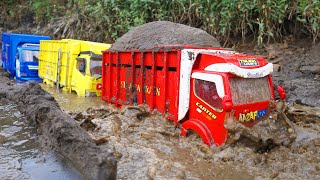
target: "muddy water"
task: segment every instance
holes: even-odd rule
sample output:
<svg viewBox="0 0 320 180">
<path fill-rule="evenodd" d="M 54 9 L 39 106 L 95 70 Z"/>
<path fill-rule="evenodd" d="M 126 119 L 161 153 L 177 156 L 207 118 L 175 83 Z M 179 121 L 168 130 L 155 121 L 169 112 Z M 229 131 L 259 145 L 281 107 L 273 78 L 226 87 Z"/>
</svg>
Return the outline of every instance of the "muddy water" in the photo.
<svg viewBox="0 0 320 180">
<path fill-rule="evenodd" d="M 64 161 L 56 154 L 52 152 L 46 153 L 42 153 L 36 140 L 36 129 L 28 125 L 23 115 L 18 111 L 14 105 L 4 103 L 0 101 L 0 179 L 82 179 L 81 175 L 74 168 Z"/>
<path fill-rule="evenodd" d="M 67 111 L 75 112 L 79 111 L 83 111 L 89 108 L 90 107 L 100 107 L 104 105 L 106 105 L 106 103 L 101 100 L 101 97 L 83 97 L 77 96 L 77 94 L 73 92 L 71 93 L 60 90 L 62 89 L 57 89 L 48 85 L 44 84 L 41 84 L 41 87 L 52 95 L 58 103 L 61 109 Z"/>
</svg>

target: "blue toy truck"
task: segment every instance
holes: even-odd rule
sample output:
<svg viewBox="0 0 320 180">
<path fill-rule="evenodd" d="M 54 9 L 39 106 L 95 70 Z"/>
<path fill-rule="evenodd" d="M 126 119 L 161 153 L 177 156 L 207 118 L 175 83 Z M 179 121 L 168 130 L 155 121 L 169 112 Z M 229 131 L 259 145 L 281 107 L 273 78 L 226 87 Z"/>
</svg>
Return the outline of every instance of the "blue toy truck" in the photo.
<svg viewBox="0 0 320 180">
<path fill-rule="evenodd" d="M 50 40 L 49 36 L 32 35 L 24 34 L 2 33 L 2 65 L 3 69 L 4 69 L 10 73 L 10 77 L 14 77 L 19 81 L 37 80 L 41 80 L 38 75 L 38 62 L 39 48 L 40 40 Z"/>
</svg>

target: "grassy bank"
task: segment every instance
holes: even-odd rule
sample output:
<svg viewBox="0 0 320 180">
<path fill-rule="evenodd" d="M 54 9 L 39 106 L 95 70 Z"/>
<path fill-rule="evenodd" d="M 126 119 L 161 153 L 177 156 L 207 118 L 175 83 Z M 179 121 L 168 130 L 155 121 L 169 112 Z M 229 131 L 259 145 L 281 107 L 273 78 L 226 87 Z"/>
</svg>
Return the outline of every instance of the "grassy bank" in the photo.
<svg viewBox="0 0 320 180">
<path fill-rule="evenodd" d="M 39 24 L 45 26 L 50 23 L 53 31 L 58 36 L 72 38 L 78 38 L 108 42 L 112 42 L 125 33 L 133 27 L 152 21 L 159 20 L 166 20 L 185 24 L 202 29 L 215 36 L 224 42 L 229 42 L 230 39 L 246 40 L 247 38 L 254 39 L 257 44 L 263 44 L 273 39 L 278 40 L 286 36 L 291 35 L 295 37 L 311 37 L 315 41 L 320 37 L 320 0 L 279 0 L 275 1 L 269 0 L 222 0 L 218 1 L 200 0 L 125 0 L 90 0 L 86 1 L 82 0 L 49 0 L 45 1 L 39 0 L 29 0 L 24 3 L 27 8 L 33 16 L 35 24 Z M 15 10 L 19 2 L 10 0 L 2 3 L 7 7 L 12 15 L 21 12 Z"/>
</svg>

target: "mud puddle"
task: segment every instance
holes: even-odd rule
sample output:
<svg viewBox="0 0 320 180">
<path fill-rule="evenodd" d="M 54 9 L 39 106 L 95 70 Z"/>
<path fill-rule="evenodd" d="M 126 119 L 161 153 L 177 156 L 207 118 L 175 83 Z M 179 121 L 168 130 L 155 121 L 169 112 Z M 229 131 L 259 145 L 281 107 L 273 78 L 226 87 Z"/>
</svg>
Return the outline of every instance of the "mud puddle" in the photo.
<svg viewBox="0 0 320 180">
<path fill-rule="evenodd" d="M 71 112 L 83 111 L 89 108 L 90 107 L 101 107 L 101 106 L 106 104 L 105 102 L 101 100 L 101 97 L 81 97 L 77 95 L 77 94 L 73 92 L 71 93 L 60 90 L 62 89 L 57 89 L 48 85 L 40 83 L 41 87 L 46 91 L 50 93 L 51 97 L 52 95 L 58 103 L 61 109 L 65 111 L 73 111 Z"/>
<path fill-rule="evenodd" d="M 54 152 L 45 153 L 41 152 L 39 145 L 36 139 L 36 129 L 27 124 L 25 117 L 16 109 L 16 106 L 10 104 L 4 103 L 0 101 L 0 179 L 76 179 L 83 179 L 81 175 L 70 165 L 64 161 Z"/>
</svg>

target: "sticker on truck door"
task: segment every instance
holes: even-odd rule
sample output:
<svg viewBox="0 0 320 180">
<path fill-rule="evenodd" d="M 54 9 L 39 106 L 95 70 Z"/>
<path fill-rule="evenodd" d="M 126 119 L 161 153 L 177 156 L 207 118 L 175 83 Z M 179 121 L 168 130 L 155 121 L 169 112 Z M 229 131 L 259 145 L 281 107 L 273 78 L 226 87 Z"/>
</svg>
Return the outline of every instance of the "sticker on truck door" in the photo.
<svg viewBox="0 0 320 180">
<path fill-rule="evenodd" d="M 208 119 L 211 120 L 211 119 L 215 119 L 218 117 L 214 114 L 208 109 L 204 106 L 198 102 L 196 102 L 197 109 L 196 109 L 198 113 L 202 114 L 203 115 Z"/>
</svg>

